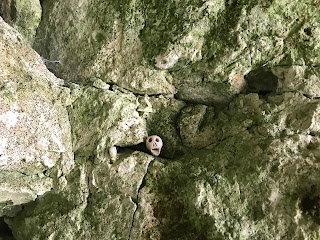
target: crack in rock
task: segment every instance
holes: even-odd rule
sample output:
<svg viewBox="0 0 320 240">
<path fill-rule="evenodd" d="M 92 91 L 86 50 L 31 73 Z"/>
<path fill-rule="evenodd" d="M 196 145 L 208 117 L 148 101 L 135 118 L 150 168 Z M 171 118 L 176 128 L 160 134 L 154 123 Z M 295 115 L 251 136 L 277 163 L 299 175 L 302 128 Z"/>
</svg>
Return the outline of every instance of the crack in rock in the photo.
<svg viewBox="0 0 320 240">
<path fill-rule="evenodd" d="M 136 213 L 139 207 L 139 197 L 140 191 L 145 185 L 146 177 L 149 171 L 150 166 L 153 161 L 154 160 L 151 160 L 148 165 L 147 168 L 146 172 L 143 178 L 142 177 L 142 181 L 137 192 L 137 195 L 135 199 L 131 198 L 132 202 L 136 205 L 136 208 L 133 214 L 131 224 L 129 233 L 128 240 L 130 240 L 132 230 L 134 225 L 134 221 Z"/>
</svg>

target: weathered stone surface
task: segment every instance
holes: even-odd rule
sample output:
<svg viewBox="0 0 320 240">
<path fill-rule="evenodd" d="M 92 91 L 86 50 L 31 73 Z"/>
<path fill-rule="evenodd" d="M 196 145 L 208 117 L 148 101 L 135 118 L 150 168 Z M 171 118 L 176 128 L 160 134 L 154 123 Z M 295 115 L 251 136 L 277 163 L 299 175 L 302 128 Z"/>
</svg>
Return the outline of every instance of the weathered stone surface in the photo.
<svg viewBox="0 0 320 240">
<path fill-rule="evenodd" d="M 69 95 L 69 90 L 58 85 L 61 81 L 46 69 L 39 55 L 31 49 L 19 33 L 11 28 L 0 17 L 0 134 L 0 179 L 1 183 L 0 194 L 1 214 L 12 215 L 9 210 L 11 205 L 19 205 L 33 200 L 53 188 L 53 180 L 47 170 L 52 169 L 59 166 L 60 172 L 65 174 L 69 172 L 73 166 L 73 158 L 71 140 L 71 132 L 66 105 L 70 104 Z"/>
<path fill-rule="evenodd" d="M 20 203 L 35 199 L 35 194 L 23 195 L 21 190 L 12 202 L 8 193 L 0 204 L 1 210 L 16 239 L 243 239 L 319 239 L 320 186 L 319 87 L 320 2 L 316 0 L 231 1 L 195 0 L 178 1 L 146 0 L 113 1 L 109 0 L 55 1 L 44 0 L 42 21 L 34 45 L 51 71 L 64 78 L 71 93 L 71 98 L 52 82 L 60 81 L 47 72 L 38 57 L 25 60 L 29 49 L 20 49 L 16 33 L 0 35 L 6 72 L 0 72 L 0 78 L 11 76 L 12 80 L 1 88 L 1 103 L 7 104 L 12 112 L 17 110 L 10 105 L 18 97 L 38 101 L 38 105 L 27 105 L 35 110 L 24 113 L 33 119 L 40 114 L 48 118 L 57 115 L 56 105 L 61 105 L 61 120 L 67 105 L 71 128 L 74 160 L 69 162 L 64 157 L 55 160 L 53 168 L 41 167 L 24 168 L 19 174 L 20 165 L 1 175 L 3 179 L 21 179 L 33 189 L 53 189 L 21 207 Z M 161 136 L 164 143 L 160 156 L 155 158 L 145 149 L 145 137 L 153 134 Z M 45 129 L 50 120 L 38 127 L 45 136 L 60 129 L 71 130 L 62 122 Z M 31 73 L 32 81 L 19 71 L 29 67 L 51 83 L 44 83 Z M 14 49 L 6 46 L 3 39 L 16 44 Z M 9 184 L 12 189 L 21 185 L 18 180 L 17 185 Z M 13 31 L 4 25 L 5 32 Z M 45 107 L 54 110 L 42 112 Z M 30 90 L 37 90 L 38 96 Z"/>
<path fill-rule="evenodd" d="M 117 239 L 129 239 L 130 234 L 136 209 L 138 207 L 137 202 L 140 195 L 140 188 L 141 188 L 150 163 L 154 158 L 150 155 L 139 152 L 135 152 L 131 154 L 125 152 L 116 163 L 112 165 L 101 165 L 93 171 L 92 178 L 92 189 L 91 204 L 86 210 L 87 217 L 93 226 L 92 231 L 93 238 L 100 239 L 106 238 Z"/>
<path fill-rule="evenodd" d="M 279 91 L 294 91 L 298 89 L 301 93 L 305 94 L 307 97 L 314 98 L 319 97 L 320 88 L 319 83 L 319 70 L 317 67 L 299 66 L 294 65 L 289 67 L 278 67 L 273 69 L 273 71 L 278 77 L 279 87 Z"/>
<path fill-rule="evenodd" d="M 205 104 L 226 103 L 245 86 L 242 76 L 262 66 L 273 67 L 280 65 L 305 65 L 309 68 L 319 65 L 319 59 L 316 53 L 319 46 L 319 14 L 318 1 L 310 0 L 302 2 L 296 1 L 244 1 L 240 2 L 210 1 L 188 1 L 183 3 L 183 7 L 175 1 L 128 1 L 124 3 L 104 2 L 100 0 L 92 1 L 83 1 L 80 7 L 76 1 L 68 2 L 62 1 L 44 1 L 43 6 L 45 14 L 37 35 L 36 48 L 45 58 L 61 61 L 61 65 L 53 68 L 59 75 L 79 82 L 94 77 L 100 78 L 104 81 L 115 84 L 140 94 L 174 93 L 176 88 L 178 97 L 184 100 Z"/>
<path fill-rule="evenodd" d="M 92 87 L 82 88 L 82 94 L 80 94 L 69 109 L 73 140 L 73 151 L 83 151 L 94 152 L 101 161 L 105 161 L 110 158 L 110 149 L 115 146 L 122 147 L 139 144 L 147 137 L 146 127 L 146 123 L 144 119 L 140 117 L 137 111 L 138 103 L 137 99 L 131 92 L 129 94 L 107 90 L 99 89 Z"/>
<path fill-rule="evenodd" d="M 146 177 L 146 183 L 145 187 L 141 189 L 139 199 L 137 212 L 136 212 L 130 239 L 179 239 L 179 237 L 187 239 L 197 239 L 197 236 L 192 233 L 187 235 L 193 230 L 190 225 L 181 225 L 184 221 L 183 213 L 184 209 L 183 202 L 177 198 L 179 194 L 176 190 L 180 191 L 181 184 L 176 174 L 177 172 L 181 173 L 180 170 L 183 166 L 180 162 L 169 163 L 163 160 L 157 161 L 157 160 L 150 164 L 148 175 Z M 178 189 L 173 189 L 175 185 Z M 182 232 L 185 233 L 179 236 Z"/>
<path fill-rule="evenodd" d="M 31 43 L 33 42 L 36 32 L 37 28 L 39 25 L 41 19 L 41 15 L 42 11 L 39 0 L 2 0 L 0 4 L 0 15 L 6 22 L 10 24 L 14 27 Z"/>
<path fill-rule="evenodd" d="M 225 83 L 221 82 L 219 78 L 213 81 L 208 80 L 206 73 L 191 68 L 189 69 L 184 69 L 177 71 L 171 72 L 174 79 L 174 84 L 177 90 L 177 94 L 176 95 L 178 99 L 188 102 L 204 104 L 223 104 L 228 103 L 235 93 L 238 93 L 245 88 L 244 87 L 245 83 L 238 88 L 234 89 L 233 84 Z"/>
<path fill-rule="evenodd" d="M 81 224 L 84 218 L 82 213 L 85 208 L 89 192 L 88 191 L 88 177 L 87 173 L 89 168 L 89 164 L 77 167 L 75 167 L 70 174 L 67 175 L 67 178 L 61 176 L 60 181 L 64 178 L 65 184 L 66 182 L 64 189 L 56 188 L 48 193 L 38 197 L 35 201 L 24 205 L 24 210 L 19 212 L 16 217 L 4 219 L 12 230 L 15 239 L 56 239 L 60 238 L 79 239 L 84 233 L 89 234 L 90 225 Z"/>
<path fill-rule="evenodd" d="M 311 102 L 315 104 L 319 101 L 312 101 L 298 94 L 291 94 L 276 103 L 274 101 L 261 99 L 257 94 L 240 95 L 230 107 L 228 111 L 219 113 L 215 119 L 215 126 L 221 129 L 222 134 L 217 136 L 219 142 L 210 150 L 191 150 L 176 162 L 170 163 L 155 162 L 150 168 L 146 180 L 146 186 L 141 191 L 135 223 L 132 233 L 133 239 L 249 239 L 262 238 L 271 239 L 280 238 L 315 239 L 319 238 L 319 198 L 320 194 L 319 177 L 319 135 L 309 134 L 312 127 L 300 129 L 301 123 L 289 128 L 285 119 L 295 111 L 296 103 L 307 105 Z M 313 107 L 302 116 L 307 119 L 313 119 L 313 115 L 318 111 Z"/>
<path fill-rule="evenodd" d="M 139 94 L 171 94 L 175 93 L 175 89 L 172 84 L 172 77 L 167 71 L 163 70 L 159 71 L 143 63 L 141 43 L 139 39 L 139 32 L 144 24 L 142 13 L 142 6 L 133 2 L 120 3 L 111 1 L 106 2 L 98 0 L 93 2 L 87 1 L 83 1 L 79 7 L 78 1 L 43 1 L 44 16 L 40 26 L 35 45 L 37 50 L 47 59 L 52 60 L 58 60 L 61 64 L 54 66 L 52 70 L 56 72 L 59 76 L 66 77 L 75 81 L 88 81 L 93 77 L 99 78 L 106 82 L 116 84 L 124 88 Z M 126 5 L 130 10 L 126 11 Z M 50 39 L 55 39 L 53 43 Z"/>
<path fill-rule="evenodd" d="M 128 151 L 123 153 L 115 164 L 103 163 L 93 163 L 83 156 L 76 156 L 76 161 L 84 163 L 81 167 L 75 169 L 68 177 L 68 184 L 64 190 L 59 192 L 54 191 L 48 194 L 38 198 L 35 202 L 25 205 L 25 209 L 14 218 L 6 219 L 13 232 L 16 239 L 25 239 L 31 236 L 34 239 L 59 239 L 63 238 L 74 239 L 128 239 L 130 234 L 132 222 L 137 208 L 136 202 L 139 197 L 139 193 L 141 186 L 153 157 L 145 153 Z"/>
<path fill-rule="evenodd" d="M 183 109 L 179 120 L 179 124 L 180 136 L 184 145 L 188 147 L 196 148 L 197 149 L 205 147 L 211 144 L 217 144 L 216 139 L 214 126 L 212 122 L 214 115 L 214 110 L 204 105 L 196 105 L 194 106 L 189 106 Z"/>
</svg>

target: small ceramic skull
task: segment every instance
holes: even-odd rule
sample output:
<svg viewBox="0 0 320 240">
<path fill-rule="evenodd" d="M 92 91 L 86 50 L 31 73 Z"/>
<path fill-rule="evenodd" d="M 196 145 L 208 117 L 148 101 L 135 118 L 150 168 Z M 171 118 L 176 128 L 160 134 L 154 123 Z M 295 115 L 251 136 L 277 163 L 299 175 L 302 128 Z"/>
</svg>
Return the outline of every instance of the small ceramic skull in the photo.
<svg viewBox="0 0 320 240">
<path fill-rule="evenodd" d="M 146 146 L 149 151 L 155 156 L 159 156 L 161 149 L 163 145 L 162 139 L 158 136 L 154 135 L 150 136 L 149 136 L 146 141 Z"/>
</svg>

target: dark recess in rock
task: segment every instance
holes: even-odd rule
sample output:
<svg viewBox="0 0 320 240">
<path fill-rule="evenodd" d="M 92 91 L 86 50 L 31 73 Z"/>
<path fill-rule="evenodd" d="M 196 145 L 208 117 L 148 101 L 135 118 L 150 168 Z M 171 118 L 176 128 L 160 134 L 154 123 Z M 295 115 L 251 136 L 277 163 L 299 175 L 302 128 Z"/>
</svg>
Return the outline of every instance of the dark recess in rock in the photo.
<svg viewBox="0 0 320 240">
<path fill-rule="evenodd" d="M 320 224 L 320 197 L 318 193 L 317 195 L 317 189 L 315 185 L 312 185 L 311 188 L 310 192 L 308 193 L 302 198 L 300 206 L 304 214 L 308 215 L 312 218 L 315 223 Z"/>
<path fill-rule="evenodd" d="M 274 75 L 270 69 L 262 68 L 264 67 L 260 67 L 256 69 L 251 71 L 246 75 L 244 77 L 247 83 L 247 93 L 257 93 L 261 95 L 266 95 L 277 90 L 278 84 L 278 80 L 277 76 Z"/>
<path fill-rule="evenodd" d="M 169 152 L 167 149 L 163 149 L 165 150 L 162 150 L 159 156 L 160 157 L 165 158 L 172 159 L 180 157 L 184 154 L 183 152 L 179 150 L 172 153 L 173 152 Z M 139 144 L 126 147 L 133 150 L 147 153 L 151 155 L 150 151 L 146 148 L 146 144 L 144 142 Z M 118 152 L 120 152 L 122 151 L 121 148 L 118 148 Z"/>
<path fill-rule="evenodd" d="M 151 154 L 150 152 L 146 147 L 145 143 L 144 142 L 136 145 L 129 146 L 128 148 L 134 150 L 144 152 L 150 154 Z M 121 148 L 119 148 L 118 151 L 118 152 L 120 151 L 121 153 Z"/>
<path fill-rule="evenodd" d="M 14 238 L 11 230 L 8 226 L 4 220 L 4 218 L 0 218 L 0 239 L 7 240 L 12 240 L 16 239 Z"/>
<path fill-rule="evenodd" d="M 16 1 L 14 1 L 2 0 L 0 3 L 0 16 L 8 23 L 15 21 L 17 16 L 16 17 L 17 12 L 16 7 Z"/>
<path fill-rule="evenodd" d="M 312 36 L 312 32 L 311 28 L 305 28 L 304 30 L 305 34 L 311 37 Z"/>
</svg>

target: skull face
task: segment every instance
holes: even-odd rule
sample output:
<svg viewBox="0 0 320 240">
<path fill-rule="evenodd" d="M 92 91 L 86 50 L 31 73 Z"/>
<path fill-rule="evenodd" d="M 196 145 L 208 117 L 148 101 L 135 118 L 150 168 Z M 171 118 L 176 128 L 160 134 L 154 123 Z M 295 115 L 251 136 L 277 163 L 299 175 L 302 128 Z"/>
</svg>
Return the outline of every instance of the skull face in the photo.
<svg viewBox="0 0 320 240">
<path fill-rule="evenodd" d="M 149 151 L 155 156 L 159 156 L 161 149 L 163 145 L 162 139 L 158 136 L 154 135 L 150 136 L 149 136 L 146 141 L 146 146 Z"/>
</svg>

